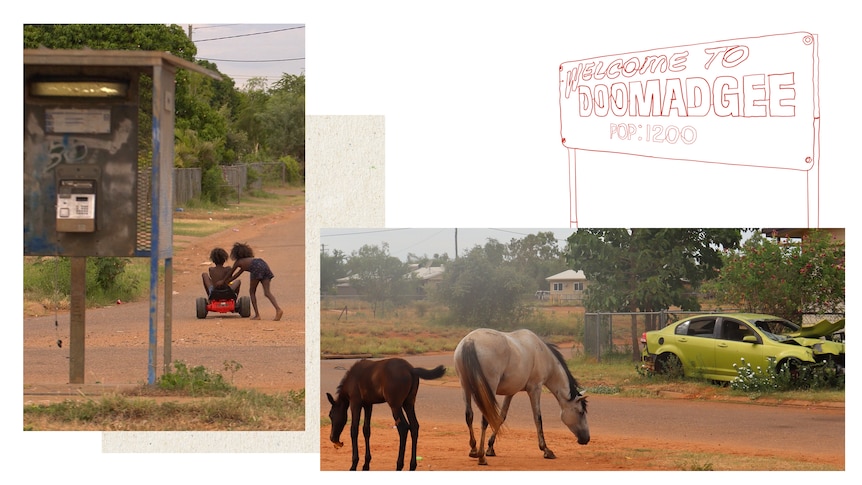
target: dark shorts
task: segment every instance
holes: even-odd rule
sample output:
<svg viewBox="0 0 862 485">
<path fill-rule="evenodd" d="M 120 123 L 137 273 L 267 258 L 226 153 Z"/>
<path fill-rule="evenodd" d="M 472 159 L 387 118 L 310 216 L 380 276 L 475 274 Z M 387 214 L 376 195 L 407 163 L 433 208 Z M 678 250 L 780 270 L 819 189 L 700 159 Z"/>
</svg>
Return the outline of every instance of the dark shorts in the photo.
<svg viewBox="0 0 862 485">
<path fill-rule="evenodd" d="M 249 271 L 251 278 L 259 280 L 263 280 L 270 279 L 274 278 L 274 274 L 271 271 L 268 265 L 264 260 L 259 258 L 254 258 L 249 267 Z"/>
</svg>

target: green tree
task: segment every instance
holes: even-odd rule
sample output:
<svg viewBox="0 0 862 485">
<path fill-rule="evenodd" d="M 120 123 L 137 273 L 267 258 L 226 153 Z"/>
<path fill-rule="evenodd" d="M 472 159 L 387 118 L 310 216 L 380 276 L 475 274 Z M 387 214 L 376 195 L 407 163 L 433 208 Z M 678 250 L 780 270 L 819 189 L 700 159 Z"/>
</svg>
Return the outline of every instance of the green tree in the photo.
<svg viewBox="0 0 862 485">
<path fill-rule="evenodd" d="M 265 141 L 268 148 L 272 153 L 278 156 L 286 155 L 294 158 L 303 166 L 302 170 L 304 173 L 305 149 L 305 76 L 284 74 L 280 80 L 276 82 L 270 92 L 270 97 L 261 118 L 266 135 Z"/>
<path fill-rule="evenodd" d="M 505 329 L 511 329 L 518 325 L 526 314 L 527 308 L 523 301 L 523 296 L 531 287 L 532 281 L 506 260 L 506 246 L 491 238 L 483 247 L 477 245 L 462 256 L 448 264 L 442 280 L 434 293 L 436 299 L 448 307 L 451 320 L 457 323 Z"/>
<path fill-rule="evenodd" d="M 756 233 L 746 241 L 740 250 L 725 252 L 724 264 L 719 276 L 704 287 L 721 303 L 732 305 L 750 312 L 767 313 L 800 323 L 802 313 L 843 313 L 845 300 L 845 253 L 844 242 L 834 239 L 828 232 L 813 230 L 800 241 L 776 241 Z"/>
<path fill-rule="evenodd" d="M 78 49 L 87 48 L 95 50 L 136 50 L 169 52 L 174 55 L 192 62 L 197 52 L 196 47 L 180 26 L 161 24 L 36 24 L 34 25 L 24 25 L 24 48 L 31 49 L 42 47 L 53 49 Z"/>
<path fill-rule="evenodd" d="M 543 290 L 549 288 L 546 278 L 567 269 L 565 254 L 552 231 L 526 235 L 523 239 L 512 239 L 508 246 L 509 258 L 522 274 L 529 276 L 534 281 L 534 289 Z"/>
<path fill-rule="evenodd" d="M 263 125 L 262 114 L 266 109 L 269 96 L 266 90 L 266 80 L 262 78 L 253 78 L 246 82 L 245 88 L 240 91 L 240 101 L 234 124 L 235 131 L 243 133 L 246 139 L 247 150 L 245 154 L 246 160 L 253 161 L 266 160 L 270 155 L 267 151 L 264 143 L 265 137 L 265 131 Z"/>
<path fill-rule="evenodd" d="M 684 310 L 700 310 L 700 305 L 695 293 L 703 282 L 717 275 L 722 263 L 721 248 L 738 248 L 741 240 L 741 229 L 639 229 L 580 229 L 569 237 L 567 251 L 570 268 L 583 270 L 589 284 L 585 292 L 585 305 L 588 311 L 629 312 L 654 312 L 677 306 Z M 637 320 L 632 314 L 632 340 L 633 358 L 638 359 Z M 647 328 L 655 328 L 656 322 L 650 321 Z"/>
<path fill-rule="evenodd" d="M 334 291 L 338 279 L 347 276 L 346 257 L 342 251 L 335 249 L 331 255 L 327 250 L 321 248 L 320 257 L 320 291 L 321 295 L 328 294 Z"/>
<path fill-rule="evenodd" d="M 408 267 L 401 260 L 389 254 L 389 248 L 387 243 L 383 243 L 382 247 L 374 245 L 364 245 L 359 250 L 352 253 L 347 263 L 351 283 L 363 299 L 371 303 L 375 318 L 380 310 L 381 316 L 385 313 L 385 303 L 388 301 L 398 305 L 407 297 L 415 294 L 415 286 L 413 281 L 408 278 Z"/>
</svg>

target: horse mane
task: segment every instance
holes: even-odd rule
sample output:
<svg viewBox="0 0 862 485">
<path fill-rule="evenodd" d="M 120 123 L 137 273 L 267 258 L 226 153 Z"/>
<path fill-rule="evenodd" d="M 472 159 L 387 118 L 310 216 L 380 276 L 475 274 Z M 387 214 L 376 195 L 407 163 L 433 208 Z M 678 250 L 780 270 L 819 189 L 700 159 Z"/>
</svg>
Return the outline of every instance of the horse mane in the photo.
<svg viewBox="0 0 862 485">
<path fill-rule="evenodd" d="M 343 399 L 342 392 L 342 386 L 344 382 L 343 378 L 341 382 L 337 387 L 335 393 L 335 397 L 336 401 L 340 401 Z"/>
<path fill-rule="evenodd" d="M 338 385 L 336 389 L 336 400 L 340 401 L 343 399 L 347 399 L 347 396 L 342 396 L 342 389 L 345 383 L 352 374 L 358 364 L 367 359 L 361 359 L 353 364 L 345 373 Z"/>
<path fill-rule="evenodd" d="M 567 365 L 564 358 L 557 345 L 545 341 L 545 344 L 563 368 L 565 371 L 569 381 L 570 391 L 569 401 L 580 395 L 579 389 L 579 384 L 572 374 Z M 583 404 L 586 405 L 586 400 Z"/>
</svg>

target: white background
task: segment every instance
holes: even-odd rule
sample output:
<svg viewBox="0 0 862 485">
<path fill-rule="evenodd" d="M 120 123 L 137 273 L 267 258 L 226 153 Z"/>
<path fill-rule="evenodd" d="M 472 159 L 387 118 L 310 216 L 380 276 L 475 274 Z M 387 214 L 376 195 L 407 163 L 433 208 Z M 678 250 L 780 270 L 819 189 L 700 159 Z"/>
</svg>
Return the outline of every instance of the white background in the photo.
<svg viewBox="0 0 862 485">
<path fill-rule="evenodd" d="M 130 5 L 113 2 L 45 2 L 28 6 L 31 13 L 4 24 L 4 46 L 10 46 L 7 92 L 20 92 L 20 82 L 15 82 L 22 23 L 59 22 L 306 23 L 307 115 L 381 115 L 385 117 L 385 224 L 390 227 L 567 227 L 570 215 L 567 151 L 559 143 L 558 66 L 563 61 L 659 47 L 805 30 L 819 35 L 821 116 L 821 179 L 817 227 L 847 227 L 847 240 L 853 242 L 858 219 L 851 204 L 858 156 L 858 28 L 848 8 L 836 2 L 584 2 L 532 2 L 511 10 L 498 2 L 265 2 L 253 4 L 213 1 L 198 6 L 156 1 Z M 791 227 L 807 225 L 804 182 L 775 170 L 735 169 L 731 167 L 594 154 L 578 155 L 579 226 L 658 226 Z M 257 481 L 283 483 L 323 479 L 327 484 L 344 478 L 334 473 L 315 478 L 319 465 L 317 453 L 280 455 L 212 455 L 102 454 L 100 433 L 22 433 L 20 407 L 20 339 L 6 340 L 5 367 L 11 376 L 2 431 L 8 449 L 3 462 L 16 464 L 10 477 L 24 473 L 34 483 L 84 479 L 97 483 L 230 483 Z M 852 479 L 848 474 L 784 474 L 780 479 L 795 483 Z M 545 479 L 592 480 L 608 477 L 601 473 L 543 474 Z M 847 471 L 859 471 L 853 458 L 858 439 L 848 432 Z M 649 479 L 680 481 L 692 479 L 688 473 L 648 474 Z M 13 113 L 6 125 L 9 140 L 20 140 L 18 118 Z M 10 326 L 18 325 L 20 294 L 11 294 Z M 699 481 L 728 480 L 727 473 L 698 474 Z M 9 259 L 17 264 L 20 245 L 12 240 Z M 852 363 L 847 403 L 856 396 Z M 13 187 L 7 208 L 22 203 Z M 318 429 L 306 433 L 315 451 Z M 430 481 L 434 474 L 418 474 L 413 480 Z M 365 474 L 359 481 L 370 483 L 381 477 Z M 847 413 L 848 431 L 859 421 Z M 695 191 L 712 196 L 695 200 L 689 196 Z M 315 160 L 308 160 L 308 171 L 315 170 Z M 383 481 L 396 481 L 389 473 Z"/>
</svg>

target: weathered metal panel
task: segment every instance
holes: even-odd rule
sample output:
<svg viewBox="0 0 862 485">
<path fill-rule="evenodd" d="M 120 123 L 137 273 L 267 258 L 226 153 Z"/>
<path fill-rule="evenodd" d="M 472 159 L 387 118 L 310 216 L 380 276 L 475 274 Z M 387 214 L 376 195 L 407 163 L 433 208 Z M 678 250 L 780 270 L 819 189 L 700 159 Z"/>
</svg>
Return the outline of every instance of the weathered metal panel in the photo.
<svg viewBox="0 0 862 485">
<path fill-rule="evenodd" d="M 24 255 L 104 256 L 134 256 L 136 235 L 137 147 L 137 106 L 135 102 L 113 103 L 100 100 L 94 101 L 27 98 L 25 102 L 24 153 Z M 76 178 L 77 171 L 82 177 L 96 179 L 95 210 L 95 229 L 91 232 L 68 232 L 58 229 L 57 199 L 61 177 Z"/>
</svg>

